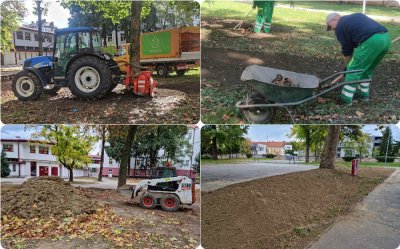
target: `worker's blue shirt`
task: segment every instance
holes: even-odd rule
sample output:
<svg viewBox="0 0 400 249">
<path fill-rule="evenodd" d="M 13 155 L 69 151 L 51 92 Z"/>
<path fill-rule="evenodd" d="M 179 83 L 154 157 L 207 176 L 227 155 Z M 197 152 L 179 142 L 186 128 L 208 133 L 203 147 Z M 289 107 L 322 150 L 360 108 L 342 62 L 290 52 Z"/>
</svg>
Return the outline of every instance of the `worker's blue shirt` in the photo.
<svg viewBox="0 0 400 249">
<path fill-rule="evenodd" d="M 361 13 L 354 14 L 343 16 L 340 19 L 335 30 L 336 36 L 338 40 L 342 46 L 342 52 L 344 56 L 351 56 L 353 52 L 354 48 L 358 47 L 359 44 L 366 40 L 374 34 L 388 31 L 385 27 L 381 25 L 372 19 Z"/>
</svg>

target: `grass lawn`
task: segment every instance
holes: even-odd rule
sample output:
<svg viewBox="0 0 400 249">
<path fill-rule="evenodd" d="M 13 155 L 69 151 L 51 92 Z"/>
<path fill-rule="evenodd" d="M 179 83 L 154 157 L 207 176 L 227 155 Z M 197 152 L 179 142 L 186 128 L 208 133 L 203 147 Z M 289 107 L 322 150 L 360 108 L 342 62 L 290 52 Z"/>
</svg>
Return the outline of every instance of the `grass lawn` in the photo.
<svg viewBox="0 0 400 249">
<path fill-rule="evenodd" d="M 234 103 L 243 100 L 248 90 L 240 81 L 240 75 L 246 66 L 254 64 L 308 74 L 323 78 L 343 69 L 343 62 L 340 45 L 337 41 L 334 32 L 325 32 L 325 12 L 309 11 L 277 6 L 274 11 L 271 33 L 267 34 L 254 34 L 251 30 L 254 24 L 255 10 L 246 18 L 252 6 L 250 2 L 237 2 L 216 1 L 202 4 L 202 119 L 204 123 L 226 124 L 242 124 L 247 122 Z M 400 42 L 392 44 L 391 49 L 375 72 L 371 89 L 371 100 L 369 105 L 363 105 L 357 102 L 353 107 L 343 106 L 339 108 L 334 100 L 338 94 L 339 90 L 324 95 L 322 99 L 290 108 L 295 123 L 397 123 L 400 118 L 400 111 L 395 107 L 399 105 L 400 87 L 397 83 L 400 79 L 400 75 L 393 74 L 400 66 Z M 372 7 L 367 7 L 371 14 L 382 15 L 393 16 L 400 8 Z M 392 39 L 400 35 L 399 23 L 387 21 L 378 21 L 388 29 Z M 278 108 L 278 112 L 274 123 L 287 123 L 293 121 L 283 108 Z M 325 8 L 334 10 L 335 3 L 313 3 L 301 2 L 304 7 L 311 6 L 317 8 L 322 5 L 327 4 Z M 349 12 L 356 11 L 361 6 L 344 4 L 341 8 Z M 231 30 L 240 20 L 244 20 L 242 32 Z M 295 6 L 301 6 L 296 1 Z"/>
<path fill-rule="evenodd" d="M 360 162 L 359 167 L 400 167 L 400 163 L 396 162 L 392 163 L 388 163 L 386 164 L 382 162 L 362 162 L 364 161 Z M 336 167 L 351 167 L 351 162 L 347 162 L 343 161 L 341 162 L 337 162 L 335 163 Z M 307 164 L 315 165 L 319 165 L 321 163 L 317 162 L 311 162 Z"/>
<path fill-rule="evenodd" d="M 220 159 L 216 160 L 210 159 L 201 159 L 201 165 L 207 165 L 224 164 L 231 164 L 247 162 L 254 162 L 254 159 L 250 158 L 238 158 L 236 159 Z M 273 158 L 257 158 L 256 161 L 264 161 L 273 160 Z"/>
<path fill-rule="evenodd" d="M 315 1 L 313 2 L 299 1 L 294 3 L 294 7 L 297 7 L 311 9 L 331 11 L 342 12 L 351 12 L 353 13 L 358 12 L 362 12 L 362 4 L 345 4 L 347 3 L 342 4 L 324 1 Z M 397 7 L 373 6 L 368 6 L 367 4 L 365 13 L 368 15 L 385 16 L 396 17 L 400 17 L 399 13 L 400 9 Z"/>
</svg>

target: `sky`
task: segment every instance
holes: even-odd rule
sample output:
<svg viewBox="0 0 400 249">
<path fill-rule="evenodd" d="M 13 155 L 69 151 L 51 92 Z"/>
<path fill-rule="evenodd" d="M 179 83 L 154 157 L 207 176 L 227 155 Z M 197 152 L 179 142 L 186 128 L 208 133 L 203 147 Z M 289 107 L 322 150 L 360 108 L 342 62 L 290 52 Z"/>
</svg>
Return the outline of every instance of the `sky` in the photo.
<svg viewBox="0 0 400 249">
<path fill-rule="evenodd" d="M 68 19 L 70 16 L 69 10 L 65 9 L 60 5 L 60 1 L 49 0 L 50 3 L 47 15 L 42 17 L 48 22 L 52 22 L 53 21 L 56 27 L 59 28 L 63 28 L 68 27 Z M 37 16 L 32 13 L 33 12 L 34 0 L 24 0 L 26 8 L 27 6 L 28 12 L 29 14 L 24 18 L 23 23 L 27 24 L 32 22 L 33 21 L 37 22 Z"/>
<path fill-rule="evenodd" d="M 261 142 L 268 141 L 289 141 L 293 140 L 289 138 L 288 135 L 292 126 L 293 125 L 252 125 L 249 129 L 247 136 L 249 138 L 253 141 Z M 363 131 L 372 135 L 381 135 L 381 131 L 375 129 L 378 127 L 375 125 L 365 125 L 362 129 Z M 395 140 L 400 141 L 400 123 L 397 125 L 392 125 L 392 135 Z"/>
</svg>

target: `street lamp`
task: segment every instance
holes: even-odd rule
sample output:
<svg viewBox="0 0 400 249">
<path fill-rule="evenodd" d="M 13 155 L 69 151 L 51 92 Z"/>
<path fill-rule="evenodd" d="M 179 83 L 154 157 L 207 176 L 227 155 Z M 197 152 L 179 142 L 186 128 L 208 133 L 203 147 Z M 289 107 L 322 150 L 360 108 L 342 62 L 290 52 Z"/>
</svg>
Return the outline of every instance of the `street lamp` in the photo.
<svg viewBox="0 0 400 249">
<path fill-rule="evenodd" d="M 17 161 L 18 167 L 18 177 L 19 177 L 21 176 L 20 171 L 20 154 L 19 143 L 19 139 L 21 138 L 20 136 L 16 136 L 17 140 L 17 145 L 18 157 Z"/>
</svg>

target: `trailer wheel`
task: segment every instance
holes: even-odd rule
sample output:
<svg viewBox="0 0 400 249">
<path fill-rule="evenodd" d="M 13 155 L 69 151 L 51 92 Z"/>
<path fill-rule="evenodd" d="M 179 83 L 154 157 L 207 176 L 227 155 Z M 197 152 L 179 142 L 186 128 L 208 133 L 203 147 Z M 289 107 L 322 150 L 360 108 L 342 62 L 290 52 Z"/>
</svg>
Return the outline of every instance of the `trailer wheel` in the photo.
<svg viewBox="0 0 400 249">
<path fill-rule="evenodd" d="M 158 66 L 157 64 L 156 71 L 158 76 L 166 78 L 167 77 L 169 72 L 168 73 L 168 69 L 166 65 L 164 64 L 159 64 Z"/>
<path fill-rule="evenodd" d="M 142 208 L 151 209 L 155 208 L 156 204 L 157 204 L 157 200 L 156 199 L 153 195 L 149 194 L 145 194 L 141 196 L 140 201 L 140 205 Z"/>
<path fill-rule="evenodd" d="M 177 70 L 176 73 L 178 76 L 182 76 L 185 75 L 186 71 L 187 70 Z"/>
<path fill-rule="evenodd" d="M 39 79 L 36 75 L 31 72 L 27 71 L 20 71 L 14 78 L 12 84 L 12 90 L 14 94 L 18 99 L 23 101 L 36 100 L 40 97 L 43 91 L 43 87 Z"/>
<path fill-rule="evenodd" d="M 180 202 L 177 196 L 173 195 L 166 195 L 166 196 L 161 198 L 161 206 L 164 211 L 172 212 L 176 211 L 179 207 L 180 206 Z"/>
<path fill-rule="evenodd" d="M 243 114 L 247 120 L 248 121 L 257 124 L 261 124 L 270 123 L 274 119 L 276 112 L 275 108 L 273 107 L 265 107 L 263 108 L 252 108 L 242 109 Z M 272 103 L 266 99 L 261 95 L 257 93 L 245 98 L 244 104 L 263 104 Z"/>
<path fill-rule="evenodd" d="M 68 85 L 71 91 L 74 95 L 80 99 L 85 100 L 95 100 L 99 99 L 103 97 L 110 91 L 112 84 L 111 73 L 110 69 L 105 61 L 95 57 L 91 56 L 86 56 L 78 59 L 71 65 L 67 73 L 67 77 Z"/>
</svg>

